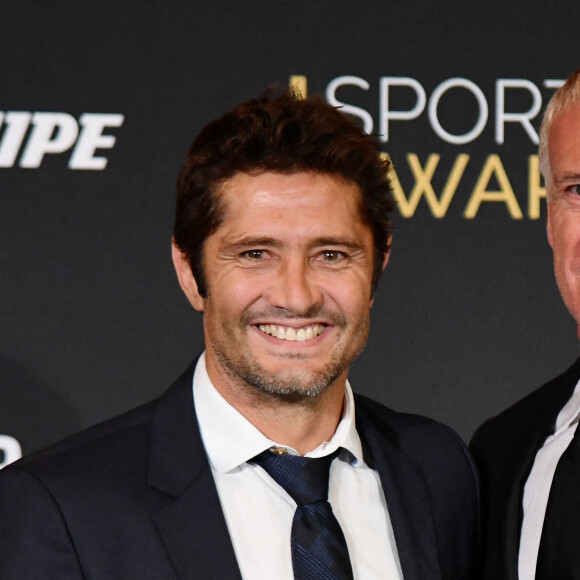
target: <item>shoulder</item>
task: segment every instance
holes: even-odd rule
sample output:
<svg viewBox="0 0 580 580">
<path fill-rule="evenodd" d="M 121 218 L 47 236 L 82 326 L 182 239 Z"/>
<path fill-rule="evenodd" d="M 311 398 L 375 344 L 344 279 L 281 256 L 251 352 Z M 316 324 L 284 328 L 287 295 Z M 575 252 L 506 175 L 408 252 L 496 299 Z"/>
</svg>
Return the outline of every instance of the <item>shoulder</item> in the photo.
<svg viewBox="0 0 580 580">
<path fill-rule="evenodd" d="M 168 428 L 181 428 L 189 432 L 192 418 L 194 414 L 191 391 L 191 381 L 194 365 L 191 365 L 161 396 L 145 404 L 97 424 L 44 449 L 26 456 L 0 471 L 0 486 L 6 473 L 15 470 L 35 475 L 40 480 L 59 482 L 83 480 L 89 482 L 99 482 L 100 478 L 107 477 L 111 479 L 122 480 L 125 473 L 129 477 L 137 477 L 137 471 L 142 478 L 145 472 L 152 445 L 155 445 L 155 431 L 161 421 L 161 430 Z"/>
<path fill-rule="evenodd" d="M 580 377 L 580 358 L 572 366 L 563 373 L 537 389 L 496 416 L 489 419 L 479 427 L 472 439 L 471 446 L 472 451 L 476 456 L 483 455 L 489 452 L 497 456 L 509 452 L 515 446 L 526 445 L 533 433 L 543 437 L 548 434 L 553 425 L 558 413 L 572 394 L 574 388 Z"/>
<path fill-rule="evenodd" d="M 466 569 L 476 565 L 479 557 L 480 535 L 479 488 L 477 474 L 466 445 L 452 429 L 436 421 L 419 415 L 396 412 L 365 397 L 356 396 L 357 428 L 364 447 L 368 447 L 372 467 L 380 473 L 388 503 L 390 497 L 397 497 L 397 493 L 393 494 L 393 482 L 399 487 L 399 501 L 409 501 L 409 513 L 419 513 L 423 506 L 429 505 L 429 509 L 420 513 L 427 523 L 430 513 L 441 550 L 441 559 L 453 570 L 461 560 L 465 563 Z M 399 513 L 399 507 L 391 504 L 389 510 L 393 509 L 393 518 Z"/>
<path fill-rule="evenodd" d="M 361 395 L 356 395 L 357 425 L 365 433 L 376 430 L 395 444 L 400 451 L 413 457 L 431 457 L 434 451 L 444 454 L 451 449 L 462 455 L 466 454 L 466 446 L 453 429 L 432 419 L 423 416 L 395 411 Z"/>
<path fill-rule="evenodd" d="M 7 551 L 0 558 L 0 578 L 49 578 L 61 577 L 54 570 L 66 570 L 62 577 L 81 578 L 81 565 L 76 543 L 93 534 L 93 542 L 104 531 L 109 530 L 112 536 L 116 518 L 122 512 L 129 526 L 143 526 L 142 518 L 136 517 L 133 496 L 140 493 L 147 469 L 145 455 L 148 444 L 151 404 L 88 429 L 44 450 L 25 457 L 0 471 L 0 539 Z"/>
<path fill-rule="evenodd" d="M 466 494 L 472 498 L 478 494 L 478 480 L 472 459 L 463 440 L 449 427 L 429 418 L 413 414 L 397 412 L 365 397 L 356 396 L 357 429 L 365 445 L 369 447 L 372 456 L 381 453 L 391 454 L 395 453 L 423 479 L 433 491 L 439 489 L 445 494 L 453 488 L 460 494 Z"/>
<path fill-rule="evenodd" d="M 119 416 L 94 426 L 42 451 L 27 456 L 0 471 L 0 542 L 6 550 L 0 550 L 0 578 L 82 578 L 89 569 L 91 577 L 108 578 L 115 569 L 119 578 L 152 578 L 156 569 L 162 577 L 167 577 L 165 554 L 151 518 L 164 509 L 174 496 L 173 490 L 186 488 L 196 457 L 190 451 L 184 459 L 179 455 L 190 449 L 191 433 L 195 433 L 190 375 L 185 375 L 185 380 L 180 379 L 160 398 Z M 155 474 L 164 487 L 154 485 Z M 158 473 L 164 474 L 167 467 L 169 474 L 164 480 Z M 159 572 L 160 565 L 166 572 Z"/>
<path fill-rule="evenodd" d="M 148 404 L 93 426 L 49 447 L 26 456 L 0 471 L 0 490 L 4 486 L 10 486 L 12 482 L 19 482 L 21 486 L 25 480 L 35 481 L 29 485 L 36 486 L 41 484 L 52 490 L 68 484 L 72 490 L 76 487 L 86 492 L 86 485 L 98 487 L 104 478 L 110 479 L 110 474 L 116 473 L 119 480 L 123 480 L 123 473 L 145 464 L 149 438 L 151 417 L 154 403 Z"/>
</svg>

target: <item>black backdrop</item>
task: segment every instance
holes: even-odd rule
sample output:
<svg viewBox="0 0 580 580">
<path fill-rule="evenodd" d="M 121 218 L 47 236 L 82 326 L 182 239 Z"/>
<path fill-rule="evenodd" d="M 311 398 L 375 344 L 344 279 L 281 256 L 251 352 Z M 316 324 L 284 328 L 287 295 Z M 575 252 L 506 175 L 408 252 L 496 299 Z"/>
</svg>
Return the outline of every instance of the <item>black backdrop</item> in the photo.
<svg viewBox="0 0 580 580">
<path fill-rule="evenodd" d="M 577 39 L 578 2 L 466 2 L 439 0 L 324 0 L 169 1 L 34 2 L 2 3 L 0 17 L 0 463 L 40 447 L 81 428 L 147 400 L 164 390 L 202 346 L 201 321 L 182 296 L 169 263 L 175 177 L 191 141 L 203 125 L 242 99 L 257 95 L 271 83 L 287 84 L 292 76 L 304 76 L 308 91 L 342 103 L 370 130 L 383 136 L 383 148 L 393 159 L 398 177 L 400 206 L 391 259 L 377 295 L 369 344 L 350 372 L 354 388 L 395 408 L 425 414 L 452 425 L 467 440 L 477 425 L 567 367 L 577 355 L 576 330 L 557 293 L 545 231 L 545 206 L 535 164 L 536 136 L 542 110 L 558 82 L 579 66 Z"/>
</svg>

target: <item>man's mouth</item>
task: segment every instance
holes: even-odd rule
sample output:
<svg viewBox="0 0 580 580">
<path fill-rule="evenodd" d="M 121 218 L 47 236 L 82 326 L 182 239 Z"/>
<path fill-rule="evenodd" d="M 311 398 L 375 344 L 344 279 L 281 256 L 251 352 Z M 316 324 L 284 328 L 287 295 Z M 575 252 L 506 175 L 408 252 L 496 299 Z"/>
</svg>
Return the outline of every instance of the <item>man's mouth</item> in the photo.
<svg viewBox="0 0 580 580">
<path fill-rule="evenodd" d="M 299 328 L 296 328 L 279 325 L 267 324 L 258 325 L 259 330 L 266 334 L 282 340 L 291 341 L 309 341 L 319 336 L 325 330 L 325 325 L 320 324 L 316 324 Z"/>
</svg>

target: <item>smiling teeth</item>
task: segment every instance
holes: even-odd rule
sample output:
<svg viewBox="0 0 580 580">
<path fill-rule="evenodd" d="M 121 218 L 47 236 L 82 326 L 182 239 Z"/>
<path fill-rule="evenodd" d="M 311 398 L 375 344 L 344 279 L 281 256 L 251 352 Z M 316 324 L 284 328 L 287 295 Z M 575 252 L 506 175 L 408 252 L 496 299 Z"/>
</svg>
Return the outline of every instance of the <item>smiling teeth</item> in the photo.
<svg viewBox="0 0 580 580">
<path fill-rule="evenodd" d="M 298 329 L 277 325 L 259 325 L 258 329 L 264 333 L 282 340 L 293 341 L 307 341 L 317 337 L 324 331 L 324 325 L 316 324 L 316 325 L 305 327 Z"/>
</svg>

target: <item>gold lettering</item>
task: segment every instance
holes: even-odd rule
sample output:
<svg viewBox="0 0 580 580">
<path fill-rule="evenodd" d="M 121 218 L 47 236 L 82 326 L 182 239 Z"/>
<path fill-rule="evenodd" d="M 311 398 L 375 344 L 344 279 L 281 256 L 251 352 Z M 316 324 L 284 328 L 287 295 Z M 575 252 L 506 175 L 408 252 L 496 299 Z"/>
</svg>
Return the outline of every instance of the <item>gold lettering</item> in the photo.
<svg viewBox="0 0 580 580">
<path fill-rule="evenodd" d="M 424 197 L 433 216 L 440 219 L 444 217 L 452 200 L 469 159 L 469 154 L 458 154 L 439 199 L 432 186 L 431 181 L 440 159 L 440 154 L 430 154 L 423 169 L 416 154 L 408 153 L 407 160 L 415 179 L 415 184 L 407 200 L 393 167 L 391 175 L 394 197 L 397 203 L 399 211 L 403 217 L 408 218 L 413 216 L 422 197 Z"/>
<path fill-rule="evenodd" d="M 307 77 L 302 75 L 291 75 L 289 81 L 289 87 L 295 91 L 297 95 L 299 95 L 302 99 L 306 98 L 308 94 L 307 85 Z"/>
<path fill-rule="evenodd" d="M 528 196 L 528 217 L 531 219 L 540 219 L 541 199 L 545 199 L 547 194 L 545 187 L 541 186 L 542 177 L 539 168 L 538 155 L 530 155 L 528 162 L 529 187 Z"/>
<path fill-rule="evenodd" d="M 388 168 L 387 173 L 393 192 L 393 197 L 397 205 L 400 212 L 402 213 L 401 208 L 402 204 L 406 204 L 406 200 L 405 195 L 399 180 L 393 163 L 389 155 L 385 151 L 380 153 L 381 158 L 388 160 L 390 164 Z M 404 218 L 405 217 L 410 217 L 404 215 L 402 214 Z"/>
<path fill-rule="evenodd" d="M 504 168 L 498 155 L 493 154 L 488 157 L 476 184 L 470 199 L 464 211 L 464 217 L 467 219 L 473 219 L 476 215 L 482 202 L 484 201 L 497 202 L 505 202 L 512 219 L 522 219 L 523 215 L 515 197 L 514 193 Z M 494 173 L 500 187 L 500 191 L 489 191 L 485 189 Z"/>
</svg>

